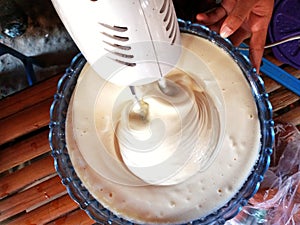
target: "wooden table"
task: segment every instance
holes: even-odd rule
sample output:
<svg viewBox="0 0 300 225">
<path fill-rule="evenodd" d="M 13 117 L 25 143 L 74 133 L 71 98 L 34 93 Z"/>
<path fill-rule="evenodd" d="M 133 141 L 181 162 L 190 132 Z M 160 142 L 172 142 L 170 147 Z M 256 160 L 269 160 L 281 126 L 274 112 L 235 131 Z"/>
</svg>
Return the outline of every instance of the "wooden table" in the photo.
<svg viewBox="0 0 300 225">
<path fill-rule="evenodd" d="M 53 166 L 53 159 L 50 154 L 50 149 L 48 141 L 49 108 L 52 102 L 58 80 L 62 74 L 60 74 L 4 99 L 0 101 L 0 202 L 0 224 L 14 224 L 18 225 L 23 224 L 80 224 L 82 225 L 95 223 L 80 208 L 68 195 L 65 188 L 62 184 Z M 276 123 L 278 121 L 291 123 L 300 128 L 300 97 L 294 94 L 282 87 L 277 83 L 262 75 L 274 109 L 274 119 Z M 270 51 L 266 51 L 265 57 L 294 76 L 300 79 L 300 71 L 286 65 L 284 65 L 273 57 Z"/>
</svg>

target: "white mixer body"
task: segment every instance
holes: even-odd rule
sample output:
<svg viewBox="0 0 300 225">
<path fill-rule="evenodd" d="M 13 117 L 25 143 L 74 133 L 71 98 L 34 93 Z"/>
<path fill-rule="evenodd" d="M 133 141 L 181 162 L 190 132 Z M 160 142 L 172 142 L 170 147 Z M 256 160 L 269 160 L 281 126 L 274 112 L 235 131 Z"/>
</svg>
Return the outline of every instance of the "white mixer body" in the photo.
<svg viewBox="0 0 300 225">
<path fill-rule="evenodd" d="M 139 85 L 149 83 L 159 79 L 170 71 L 176 64 L 181 54 L 180 37 L 179 29 L 175 12 L 172 0 L 89 0 L 52 0 L 54 6 L 68 31 L 80 50 L 96 72 L 103 78 L 108 81 L 118 85 Z"/>
</svg>

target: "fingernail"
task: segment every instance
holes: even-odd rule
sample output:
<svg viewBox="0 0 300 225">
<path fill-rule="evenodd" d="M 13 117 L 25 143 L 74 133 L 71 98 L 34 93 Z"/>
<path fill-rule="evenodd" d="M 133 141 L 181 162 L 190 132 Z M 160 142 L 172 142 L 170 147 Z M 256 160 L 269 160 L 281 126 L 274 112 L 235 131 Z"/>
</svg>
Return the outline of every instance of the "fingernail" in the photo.
<svg viewBox="0 0 300 225">
<path fill-rule="evenodd" d="M 220 35 L 222 38 L 226 38 L 232 34 L 232 29 L 227 26 L 224 26 L 222 30 L 220 31 Z"/>
<path fill-rule="evenodd" d="M 196 17 L 197 20 L 200 21 L 204 20 L 204 16 L 201 14 L 197 14 Z"/>
</svg>

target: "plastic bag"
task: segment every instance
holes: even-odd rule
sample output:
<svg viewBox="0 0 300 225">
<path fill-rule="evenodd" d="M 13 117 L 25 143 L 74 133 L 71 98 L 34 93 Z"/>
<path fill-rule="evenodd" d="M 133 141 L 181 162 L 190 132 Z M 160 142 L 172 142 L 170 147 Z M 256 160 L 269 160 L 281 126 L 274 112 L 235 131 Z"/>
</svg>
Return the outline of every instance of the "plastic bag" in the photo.
<svg viewBox="0 0 300 225">
<path fill-rule="evenodd" d="M 257 224 L 278 225 L 300 225 L 300 133 L 298 129 L 292 125 L 288 124 L 277 124 L 275 127 L 275 143 L 271 166 L 266 173 L 263 181 L 259 190 L 254 197 L 250 200 L 248 205 L 244 207 L 237 217 L 227 222 L 226 225 L 253 225 Z"/>
</svg>

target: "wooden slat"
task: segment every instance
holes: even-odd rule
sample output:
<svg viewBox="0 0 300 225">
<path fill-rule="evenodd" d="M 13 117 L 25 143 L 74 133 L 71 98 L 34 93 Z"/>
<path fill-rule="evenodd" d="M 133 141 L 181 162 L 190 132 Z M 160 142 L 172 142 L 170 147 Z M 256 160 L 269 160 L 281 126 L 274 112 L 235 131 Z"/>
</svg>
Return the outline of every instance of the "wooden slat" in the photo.
<svg viewBox="0 0 300 225">
<path fill-rule="evenodd" d="M 283 69 L 285 70 L 285 71 L 294 76 L 298 79 L 300 79 L 300 70 L 296 69 L 297 68 L 291 67 L 290 66 Z"/>
<path fill-rule="evenodd" d="M 42 132 L 35 135 L 23 141 L 21 141 L 0 151 L 0 173 L 23 163 L 38 156 L 50 151 L 49 143 L 48 140 L 48 136 L 49 130 L 47 129 Z"/>
<path fill-rule="evenodd" d="M 275 118 L 275 121 L 285 122 L 286 123 L 290 123 L 296 126 L 299 126 L 300 124 L 300 106 L 297 107 Z"/>
<path fill-rule="evenodd" d="M 272 104 L 274 112 L 284 108 L 291 104 L 295 103 L 296 102 L 300 99 L 300 97 L 285 89 L 278 91 L 270 96 L 270 100 Z"/>
<path fill-rule="evenodd" d="M 282 62 L 277 59 L 271 54 L 265 54 L 264 57 L 265 58 L 269 61 L 276 65 L 277 66 L 281 66 L 284 64 Z"/>
<path fill-rule="evenodd" d="M 268 93 L 273 92 L 274 92 L 282 87 L 282 86 L 275 81 L 268 77 L 269 76 L 263 75 L 262 74 L 262 78 L 263 78 L 266 90 Z M 285 67 L 284 70 L 298 79 L 300 78 L 300 70 L 298 70 L 292 67 Z"/>
<path fill-rule="evenodd" d="M 0 199 L 6 196 L 16 192 L 29 185 L 36 181 L 55 173 L 53 158 L 51 156 L 47 156 L 47 157 L 32 163 L 32 164 L 21 169 L 13 173 L 6 176 L 0 177 Z"/>
<path fill-rule="evenodd" d="M 18 225 L 22 224 L 35 225 L 45 224 L 54 220 L 64 215 L 69 212 L 71 212 L 78 208 L 78 205 L 67 195 L 64 196 L 53 201 L 49 203 L 26 214 L 22 215 L 16 219 L 7 224 L 10 225 Z M 76 225 L 81 223 L 76 223 L 74 224 L 70 224 L 71 225 Z M 69 224 L 65 224 L 65 225 L 69 225 Z"/>
<path fill-rule="evenodd" d="M 11 96 L 9 96 L 5 98 L 0 101 L 1 108 L 0 113 L 0 119 L 1 119 L 29 107 L 47 99 L 52 96 L 53 96 L 56 91 L 57 83 L 59 79 L 61 76 L 61 74 L 50 78 L 50 79 L 44 81 L 26 89 Z"/>
<path fill-rule="evenodd" d="M 65 187 L 61 183 L 61 179 L 57 176 L 52 178 L 37 185 L 20 193 L 14 195 L 8 198 L 6 198 L 0 202 L 0 222 L 8 218 L 35 206 L 36 205 L 44 202 L 51 201 L 51 198 L 54 198 L 61 193 L 65 192 Z"/>
<path fill-rule="evenodd" d="M 46 225 L 66 225 L 68 224 L 73 225 L 77 224 L 84 225 L 91 225 L 95 224 L 95 221 L 90 218 L 83 210 L 79 209 L 78 209 L 73 212 L 69 213 L 68 214 L 61 217 L 56 220 L 49 223 Z"/>
<path fill-rule="evenodd" d="M 277 82 L 266 76 L 262 76 L 265 86 L 265 88 L 268 93 L 273 92 L 277 90 L 281 87 L 281 85 L 277 83 Z"/>
<path fill-rule="evenodd" d="M 52 101 L 53 103 L 53 98 L 44 101 L 22 111 L 16 113 L 11 116 L 5 118 L 0 120 L 0 145 L 1 145 L 23 135 L 31 132 L 45 126 L 49 125 L 49 111 Z"/>
</svg>

